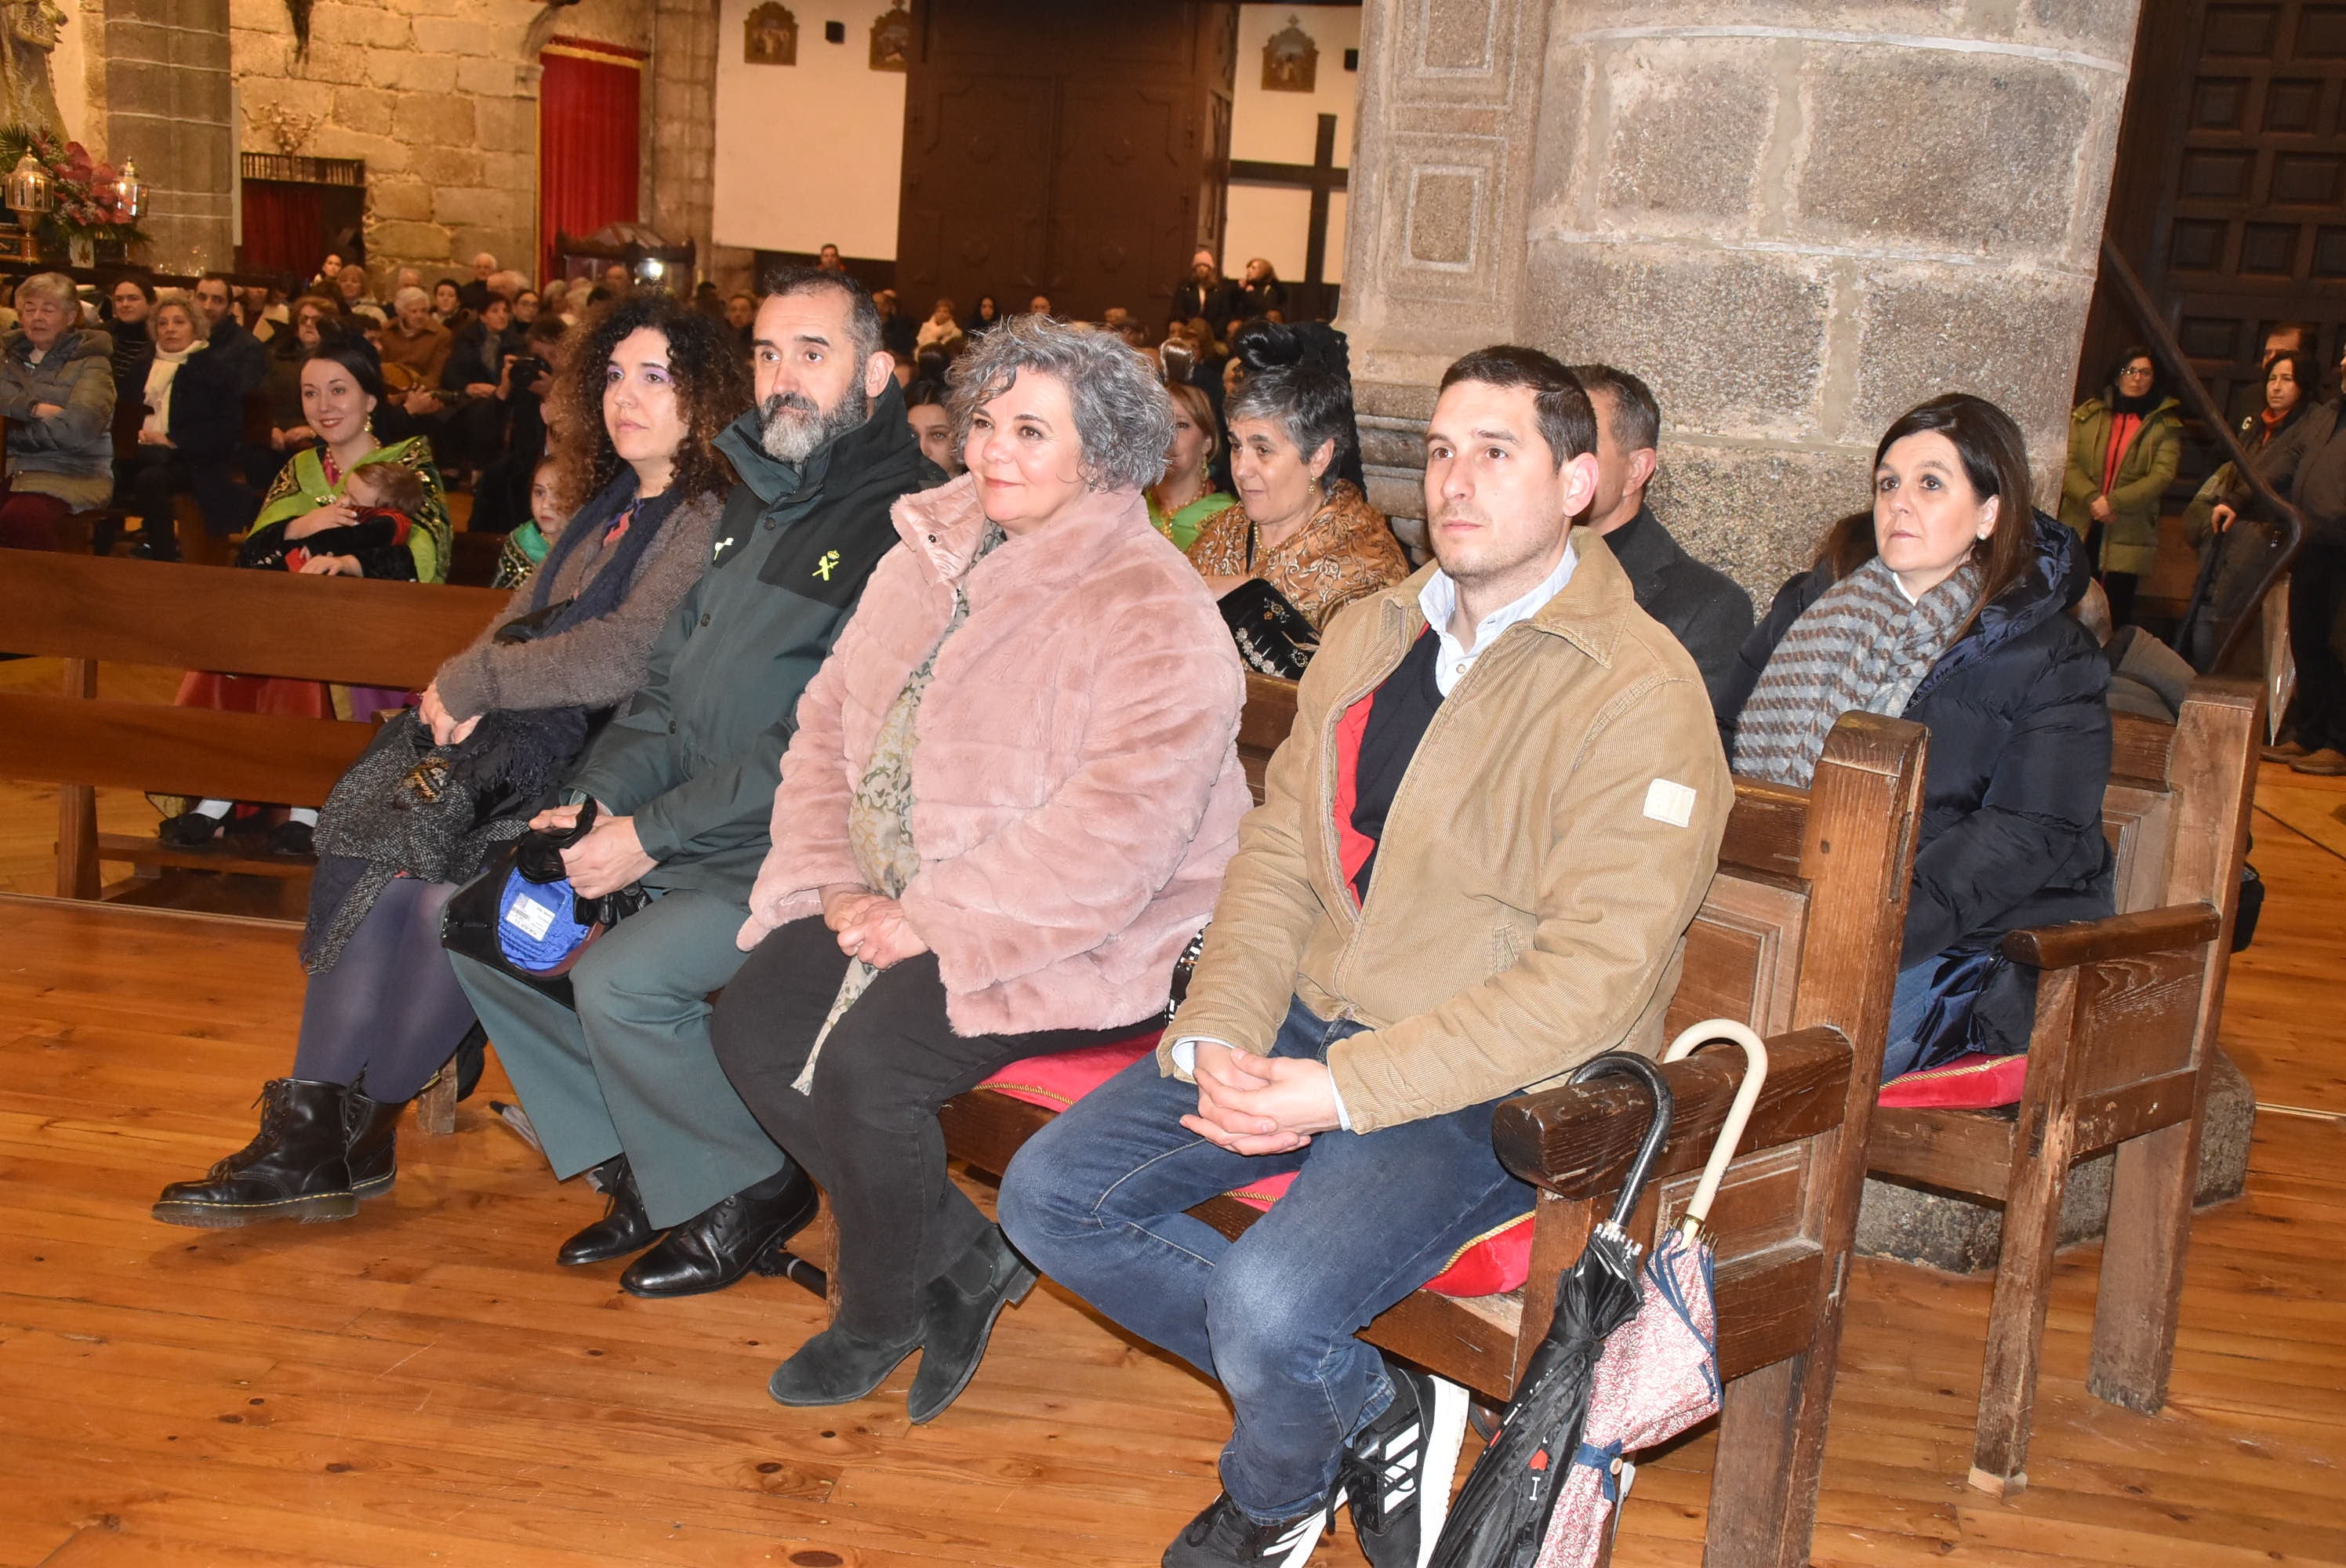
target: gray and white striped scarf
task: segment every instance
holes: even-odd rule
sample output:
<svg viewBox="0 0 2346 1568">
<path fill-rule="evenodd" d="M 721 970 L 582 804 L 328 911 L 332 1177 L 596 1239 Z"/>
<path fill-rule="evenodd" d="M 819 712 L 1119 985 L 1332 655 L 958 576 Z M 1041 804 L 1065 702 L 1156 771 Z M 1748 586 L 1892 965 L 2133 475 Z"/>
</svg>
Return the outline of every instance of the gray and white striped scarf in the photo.
<svg viewBox="0 0 2346 1568">
<path fill-rule="evenodd" d="M 1808 788 L 1829 732 L 1843 713 L 1855 710 L 1897 718 L 1925 675 L 1953 641 L 1979 596 L 1984 572 L 1976 558 L 1968 559 L 1945 581 L 1911 603 L 1890 570 L 1877 556 L 1826 591 L 1794 624 L 1777 646 L 1737 722 L 1732 763 L 1736 774 Z"/>
</svg>

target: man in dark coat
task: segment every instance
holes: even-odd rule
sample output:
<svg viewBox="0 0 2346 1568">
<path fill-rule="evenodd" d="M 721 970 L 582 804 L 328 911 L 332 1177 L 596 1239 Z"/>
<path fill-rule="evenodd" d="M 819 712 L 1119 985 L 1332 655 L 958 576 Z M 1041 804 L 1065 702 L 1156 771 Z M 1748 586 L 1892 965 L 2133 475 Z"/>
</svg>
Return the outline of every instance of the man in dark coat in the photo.
<svg viewBox="0 0 2346 1568">
<path fill-rule="evenodd" d="M 1604 539 L 1630 579 L 1638 607 L 1667 627 L 1695 659 L 1715 709 L 1742 644 L 1754 626 L 1753 606 L 1749 594 L 1729 576 L 1686 553 L 1654 515 L 1646 500 L 1646 490 L 1657 469 L 1659 412 L 1655 396 L 1640 377 L 1610 366 L 1587 363 L 1572 369 L 1588 394 L 1597 419 L 1599 478 L 1596 496 L 1580 523 Z"/>
<path fill-rule="evenodd" d="M 169 430 L 188 470 L 189 487 L 203 515 L 207 532 L 218 539 L 249 528 L 257 511 L 257 498 L 238 473 L 249 457 L 245 429 L 246 400 L 261 387 L 268 367 L 268 350 L 235 319 L 230 281 L 216 271 L 201 276 L 195 289 L 196 307 L 208 323 L 206 347 L 190 357 L 172 381 Z"/>
<path fill-rule="evenodd" d="M 668 1236 L 626 1270 L 621 1285 L 636 1296 L 686 1296 L 729 1286 L 813 1214 L 815 1194 L 742 1105 L 712 1052 L 708 996 L 730 980 L 745 956 L 736 945 L 754 877 L 769 849 L 772 801 L 800 696 L 850 616 L 872 566 L 898 541 L 889 514 L 895 499 L 944 479 L 920 454 L 868 295 L 846 275 L 807 270 L 783 274 L 758 313 L 755 373 L 759 402 L 718 439 L 740 480 L 728 500 L 709 566 L 658 636 L 643 688 L 590 745 L 566 793 L 599 807 L 593 830 L 563 855 L 573 889 L 588 898 L 639 883 L 655 901 L 612 929 L 570 971 L 576 1011 L 507 972 L 461 956 L 454 963 L 560 1178 L 602 1165 L 611 1213 L 560 1249 L 565 1265 L 615 1259 Z M 576 805 L 541 814 L 540 826 L 570 826 L 579 813 Z"/>
</svg>

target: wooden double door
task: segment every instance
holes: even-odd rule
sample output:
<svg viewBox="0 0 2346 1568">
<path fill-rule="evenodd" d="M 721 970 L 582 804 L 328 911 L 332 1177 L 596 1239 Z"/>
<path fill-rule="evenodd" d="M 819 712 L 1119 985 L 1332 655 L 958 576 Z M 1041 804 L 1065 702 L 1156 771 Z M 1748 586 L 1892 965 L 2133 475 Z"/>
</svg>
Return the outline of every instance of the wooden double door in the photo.
<svg viewBox="0 0 2346 1568">
<path fill-rule="evenodd" d="M 1238 18 L 1235 5 L 1168 1 L 1112 6 L 1071 0 L 958 0 L 919 7 L 909 72 L 896 287 L 906 314 L 925 318 L 939 297 L 951 297 L 964 318 L 981 294 L 993 294 L 1004 314 L 1021 312 L 1039 292 L 1063 318 L 1096 320 L 1108 306 L 1127 306 L 1153 326 L 1164 320 L 1172 290 L 1198 245 L 1220 248 Z"/>
<path fill-rule="evenodd" d="M 2140 273 L 2199 377 L 2234 415 L 2261 396 L 2261 341 L 2272 324 L 2291 319 L 2311 322 L 2327 379 L 2346 345 L 2346 5 L 2332 0 L 2159 0 L 2142 8 L 2124 125 L 2114 172 L 2107 232 Z M 2112 357 L 2142 333 L 2106 287 L 2097 299 L 2078 375 L 2080 396 L 2097 394 Z M 2211 443 L 2198 442 L 2178 486 L 2193 484 L 2217 458 Z"/>
</svg>

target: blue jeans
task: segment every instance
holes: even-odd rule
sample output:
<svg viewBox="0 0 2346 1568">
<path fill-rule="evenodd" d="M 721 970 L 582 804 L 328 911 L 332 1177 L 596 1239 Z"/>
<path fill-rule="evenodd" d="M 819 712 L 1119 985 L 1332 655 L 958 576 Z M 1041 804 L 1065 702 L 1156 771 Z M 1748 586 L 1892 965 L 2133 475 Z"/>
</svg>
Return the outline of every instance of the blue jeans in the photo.
<svg viewBox="0 0 2346 1568">
<path fill-rule="evenodd" d="M 1998 965 L 1995 944 L 1992 942 L 1960 943 L 1898 972 L 1887 1029 L 1882 1081 L 1885 1083 L 1906 1073 L 1942 1064 L 1975 1048 L 1971 1031 L 1973 1009 Z"/>
<path fill-rule="evenodd" d="M 1392 1390 L 1379 1354 L 1352 1336 L 1441 1270 L 1461 1247 L 1528 1211 L 1533 1193 L 1498 1163 L 1489 1135 L 1494 1102 L 1360 1135 L 1329 1131 L 1289 1155 L 1237 1156 L 1188 1131 L 1178 1118 L 1197 1109 L 1197 1090 L 1144 1058 L 1084 1098 L 1026 1144 L 1005 1175 L 998 1214 L 1007 1235 L 1027 1258 L 1136 1335 L 1180 1357 L 1224 1386 L 1237 1417 L 1220 1471 L 1231 1500 L 1260 1523 L 1290 1520 L 1323 1503 L 1334 1485 L 1346 1441 L 1389 1404 Z M 1185 1211 L 1194 1204 L 1285 1171 L 1300 1174 L 1275 1207 L 1234 1243 Z M 1324 1060 L 1331 1045 L 1363 1026 L 1321 1020 L 1296 1001 L 1279 1033 L 1273 1055 Z"/>
</svg>

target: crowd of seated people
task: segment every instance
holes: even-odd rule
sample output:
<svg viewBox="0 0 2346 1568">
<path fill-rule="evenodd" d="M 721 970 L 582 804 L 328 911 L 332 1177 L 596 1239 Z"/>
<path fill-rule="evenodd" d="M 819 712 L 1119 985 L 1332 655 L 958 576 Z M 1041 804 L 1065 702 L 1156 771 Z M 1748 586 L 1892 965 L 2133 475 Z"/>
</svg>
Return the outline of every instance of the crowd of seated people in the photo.
<svg viewBox="0 0 2346 1568">
<path fill-rule="evenodd" d="M 542 295 L 512 355 L 521 291 L 484 256 L 444 319 L 421 280 L 394 285 L 393 313 L 352 332 L 351 269 L 326 271 L 276 331 L 301 344 L 246 566 L 443 581 L 450 551 L 437 453 L 451 400 L 542 401 L 536 448 L 505 447 L 509 602 L 297 829 L 319 861 L 301 955 L 311 978 L 295 1056 L 247 1145 L 157 1199 L 157 1218 L 204 1227 L 345 1217 L 396 1177 L 394 1120 L 477 1023 L 485 1028 L 556 1178 L 592 1174 L 604 1214 L 549 1250 L 648 1299 L 726 1289 L 773 1258 L 828 1198 L 840 1229 L 834 1319 L 772 1372 L 774 1399 L 810 1407 L 864 1399 L 916 1353 L 911 1419 L 942 1415 L 1039 1270 L 1225 1387 L 1235 1414 L 1219 1492 L 1166 1551 L 1170 1565 L 1301 1560 L 1341 1499 L 1372 1563 L 1415 1563 L 1427 1381 L 1353 1335 L 1533 1198 L 1492 1151 L 1492 1106 L 1615 1046 L 1656 1051 L 1680 942 L 1712 878 L 1736 773 L 1804 787 L 1844 712 L 1905 717 L 1931 728 L 1922 824 L 1885 1072 L 2026 1048 L 2030 978 L 1996 955 L 2014 926 L 2110 912 L 2113 873 L 2098 810 L 2110 760 L 2109 658 L 2070 613 L 2089 585 L 2086 542 L 2032 503 L 2027 453 L 2011 418 L 1976 396 L 1933 398 L 1882 433 L 1867 504 L 1834 524 L 1757 625 L 1745 592 L 1680 549 L 1649 503 L 1663 412 L 1637 374 L 1503 344 L 1461 357 L 1432 392 L 1422 498 L 1430 560 L 1415 565 L 1366 493 L 1341 333 L 1281 321 L 1268 266 L 1231 281 L 1201 252 L 1165 341 L 1137 345 L 1130 312 L 1091 325 L 938 300 L 917 328 L 833 266 L 781 273 L 754 302 L 591 288 Z M 990 1225 L 949 1177 L 938 1107 L 1009 1062 L 1151 1032 L 1200 932 L 1193 976 L 1158 1048 L 1077 1103 L 1017 1156 Z M 137 378 L 173 403 L 219 320 L 131 286 L 111 299 L 156 347 Z M 1235 746 L 1249 667 L 1298 676 L 1295 728 L 1250 815 Z M 0 396 L 80 366 L 110 393 L 122 372 L 35 291 Z M 1281 1173 L 1294 1186 L 1236 1242 L 1187 1214 L 1198 1200 Z M 186 699 L 316 712 L 319 699 L 209 675 Z M 520 865 L 533 856 L 575 899 L 532 924 Z M 231 802 L 200 801 L 165 828 L 190 843 L 217 834 Z M 420 827 L 406 781 L 428 766 L 451 781 Z"/>
</svg>

